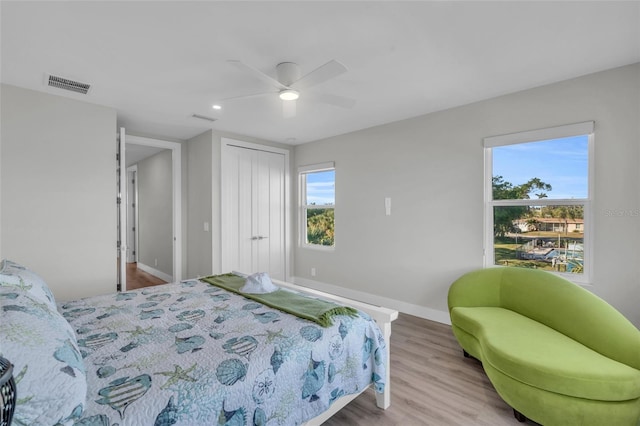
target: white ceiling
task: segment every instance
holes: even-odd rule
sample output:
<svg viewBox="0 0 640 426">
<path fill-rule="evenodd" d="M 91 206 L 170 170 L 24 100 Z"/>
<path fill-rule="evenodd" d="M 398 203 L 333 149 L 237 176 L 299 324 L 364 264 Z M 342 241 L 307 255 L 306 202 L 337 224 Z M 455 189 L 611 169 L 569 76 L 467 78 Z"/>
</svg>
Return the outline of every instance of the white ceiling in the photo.
<svg viewBox="0 0 640 426">
<path fill-rule="evenodd" d="M 98 2 L 1 2 L 1 82 L 112 107 L 118 111 L 118 124 L 130 132 L 185 140 L 210 129 L 292 144 L 302 143 L 423 114 L 640 61 L 640 2 L 585 1 L 561 2 L 315 2 L 309 1 L 259 2 Z M 304 75 L 333 58 L 347 66 L 348 72 L 302 93 L 295 118 L 284 119 L 276 96 L 229 101 L 219 113 L 210 107 L 219 99 L 271 90 L 270 86 L 226 62 L 233 59 L 244 62 L 274 77 L 276 64 L 287 61 L 298 63 Z M 44 86 L 45 72 L 93 84 L 88 96 Z M 311 101 L 312 92 L 338 94 L 356 99 L 355 108 L 345 109 Z M 194 113 L 218 118 L 214 123 L 191 118 Z"/>
</svg>

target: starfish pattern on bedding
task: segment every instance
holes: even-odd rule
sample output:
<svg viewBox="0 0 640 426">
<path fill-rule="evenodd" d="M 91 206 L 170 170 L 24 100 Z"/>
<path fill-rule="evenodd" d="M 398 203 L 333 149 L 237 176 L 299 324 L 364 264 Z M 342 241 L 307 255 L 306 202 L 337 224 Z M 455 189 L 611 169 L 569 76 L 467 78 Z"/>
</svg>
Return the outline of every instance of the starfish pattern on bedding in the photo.
<svg viewBox="0 0 640 426">
<path fill-rule="evenodd" d="M 169 377 L 169 378 L 165 384 L 161 386 L 161 389 L 165 389 L 181 380 L 192 382 L 196 382 L 196 379 L 188 375 L 190 373 L 194 370 L 197 364 L 195 362 L 191 367 L 186 370 L 182 369 L 179 365 L 174 364 L 175 370 L 167 372 L 158 372 L 153 374 Z"/>
<path fill-rule="evenodd" d="M 289 337 L 283 334 L 283 329 L 278 330 L 280 331 L 276 331 L 266 330 L 266 334 L 256 334 L 256 336 L 266 336 L 265 343 L 270 344 L 277 338 L 285 339 Z"/>
<path fill-rule="evenodd" d="M 132 338 L 135 337 L 142 335 L 150 335 L 151 329 L 152 331 L 153 326 L 150 326 L 144 329 L 137 325 L 135 330 L 129 330 L 131 331 L 126 330 L 123 332 L 128 333 L 130 333 Z"/>
</svg>

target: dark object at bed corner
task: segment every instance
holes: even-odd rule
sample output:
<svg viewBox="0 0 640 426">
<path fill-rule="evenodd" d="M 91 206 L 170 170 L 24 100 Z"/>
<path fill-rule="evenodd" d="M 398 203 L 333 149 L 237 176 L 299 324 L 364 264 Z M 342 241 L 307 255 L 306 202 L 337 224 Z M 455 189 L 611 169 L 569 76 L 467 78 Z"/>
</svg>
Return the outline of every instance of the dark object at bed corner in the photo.
<svg viewBox="0 0 640 426">
<path fill-rule="evenodd" d="M 11 423 L 14 411 L 16 398 L 16 385 L 12 374 L 13 372 L 13 366 L 7 359 L 0 357 L 0 426 L 9 426 Z"/>
</svg>

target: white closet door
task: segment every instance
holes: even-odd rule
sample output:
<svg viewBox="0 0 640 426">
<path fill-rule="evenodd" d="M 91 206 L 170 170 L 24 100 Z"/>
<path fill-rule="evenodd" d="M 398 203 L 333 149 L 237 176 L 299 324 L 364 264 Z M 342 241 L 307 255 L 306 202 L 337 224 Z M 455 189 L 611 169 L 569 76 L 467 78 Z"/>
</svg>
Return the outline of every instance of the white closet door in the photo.
<svg viewBox="0 0 640 426">
<path fill-rule="evenodd" d="M 266 271 L 274 278 L 284 280 L 284 257 L 285 253 L 284 240 L 284 178 L 285 174 L 284 165 L 284 156 L 276 153 L 257 151 L 257 164 L 256 219 L 257 228 L 255 244 L 257 253 L 255 267 L 256 271 Z"/>
<path fill-rule="evenodd" d="M 281 154 L 233 146 L 227 146 L 224 159 L 222 222 L 223 231 L 222 266 L 225 272 L 236 270 L 249 273 L 258 272 L 268 272 L 273 278 L 285 280 L 285 157 Z"/>
</svg>

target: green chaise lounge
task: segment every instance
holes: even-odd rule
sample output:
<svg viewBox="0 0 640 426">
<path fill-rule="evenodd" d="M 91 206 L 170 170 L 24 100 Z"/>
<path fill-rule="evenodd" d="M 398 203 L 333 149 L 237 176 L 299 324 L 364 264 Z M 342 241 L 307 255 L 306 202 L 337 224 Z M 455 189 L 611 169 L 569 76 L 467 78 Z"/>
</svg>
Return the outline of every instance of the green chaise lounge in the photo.
<svg viewBox="0 0 640 426">
<path fill-rule="evenodd" d="M 462 276 L 451 285 L 448 296 L 448 303 L 453 332 L 464 351 L 465 356 L 472 356 L 480 361 L 488 377 L 501 397 L 514 409 L 514 414 L 520 422 L 527 418 L 546 426 L 591 425 L 640 426 L 640 331 L 612 306 L 583 288 L 551 273 L 531 269 L 508 267 L 495 267 L 471 272 Z"/>
</svg>

